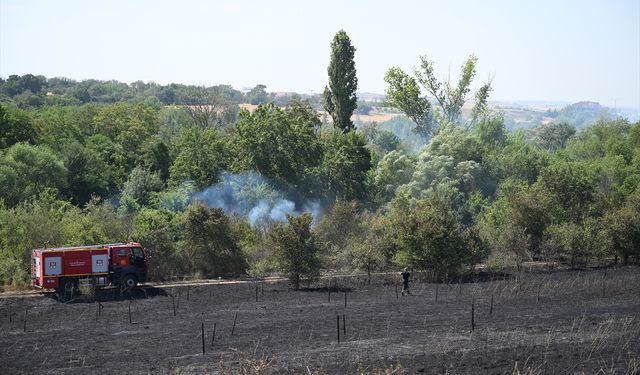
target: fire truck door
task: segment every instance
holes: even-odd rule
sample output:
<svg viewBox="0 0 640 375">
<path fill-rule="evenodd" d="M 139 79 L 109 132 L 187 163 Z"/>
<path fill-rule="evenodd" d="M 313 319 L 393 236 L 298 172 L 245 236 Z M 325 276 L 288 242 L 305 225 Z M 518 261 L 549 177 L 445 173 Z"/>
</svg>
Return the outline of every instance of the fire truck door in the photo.
<svg viewBox="0 0 640 375">
<path fill-rule="evenodd" d="M 113 257 L 113 264 L 114 266 L 125 267 L 130 265 L 130 257 L 131 253 L 129 248 L 119 248 L 114 250 Z"/>
</svg>

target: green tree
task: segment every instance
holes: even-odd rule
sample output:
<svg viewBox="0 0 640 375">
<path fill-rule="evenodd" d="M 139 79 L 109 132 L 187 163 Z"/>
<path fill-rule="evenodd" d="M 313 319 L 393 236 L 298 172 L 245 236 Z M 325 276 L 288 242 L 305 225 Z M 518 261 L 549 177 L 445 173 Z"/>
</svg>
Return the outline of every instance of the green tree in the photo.
<svg viewBox="0 0 640 375">
<path fill-rule="evenodd" d="M 193 181 L 198 189 L 201 189 L 214 184 L 218 181 L 218 174 L 226 168 L 226 144 L 216 129 L 212 128 L 205 129 L 197 127 L 193 127 L 183 131 L 178 144 L 178 153 L 173 164 L 170 166 L 170 185 L 177 186 L 186 181 Z"/>
<path fill-rule="evenodd" d="M 67 183 L 68 187 L 64 193 L 74 204 L 82 206 L 89 202 L 92 196 L 106 198 L 114 190 L 115 182 L 111 167 L 97 156 L 96 153 L 92 152 L 76 142 L 69 142 L 63 146 L 62 155 L 67 172 Z"/>
<path fill-rule="evenodd" d="M 233 146 L 235 157 L 232 168 L 237 171 L 254 170 L 278 184 L 282 188 L 299 189 L 306 190 L 305 194 L 311 194 L 310 188 L 305 180 L 311 170 L 319 165 L 322 157 L 322 149 L 316 130 L 318 123 L 317 115 L 311 108 L 302 104 L 295 105 L 283 110 L 271 103 L 259 106 L 252 114 L 247 111 L 241 112 L 233 140 Z"/>
<path fill-rule="evenodd" d="M 398 187 L 410 182 L 415 169 L 415 160 L 412 155 L 408 155 L 401 151 L 396 150 L 386 154 L 378 165 L 374 177 L 374 182 L 377 193 L 382 202 L 390 201 L 394 196 Z"/>
<path fill-rule="evenodd" d="M 95 134 L 85 139 L 85 148 L 89 154 L 101 164 L 106 165 L 105 172 L 110 174 L 109 181 L 109 189 L 113 190 L 116 186 L 120 187 L 124 182 L 126 177 L 127 165 L 126 157 L 122 146 L 103 134 Z"/>
<path fill-rule="evenodd" d="M 496 148 L 483 155 L 483 167 L 492 178 L 499 182 L 509 178 L 525 181 L 531 184 L 536 182 L 540 173 L 550 162 L 550 156 L 547 152 L 532 144 L 526 141 L 522 133 L 518 132 L 507 138 L 506 144 L 504 148 Z"/>
<path fill-rule="evenodd" d="M 457 86 L 449 81 L 441 82 L 435 77 L 434 64 L 424 56 L 421 56 L 421 68 L 414 70 L 415 79 L 400 69 L 395 67 L 388 69 L 385 79 L 389 85 L 387 91 L 391 104 L 399 108 L 416 123 L 418 133 L 426 138 L 431 135 L 437 125 L 450 124 L 464 125 L 468 129 L 474 126 L 487 113 L 487 102 L 491 87 L 491 82 L 482 85 L 475 95 L 475 104 L 467 121 L 462 119 L 462 108 L 466 101 L 476 70 L 477 57 L 471 55 L 462 66 Z M 436 99 L 441 113 L 434 114 L 426 97 L 421 95 L 418 83 L 432 96 Z"/>
<path fill-rule="evenodd" d="M 35 143 L 36 137 L 36 130 L 29 117 L 26 112 L 0 103 L 0 149 L 7 148 L 16 143 L 23 142 Z"/>
<path fill-rule="evenodd" d="M 257 84 L 251 91 L 247 93 L 247 99 L 250 104 L 254 105 L 265 104 L 268 100 L 268 96 L 265 90 L 266 86 L 262 84 Z"/>
<path fill-rule="evenodd" d="M 607 225 L 605 231 L 607 238 L 617 262 L 618 256 L 622 258 L 624 265 L 628 263 L 629 257 L 633 256 L 640 259 L 640 187 L 633 194 L 628 197 L 624 205 L 618 209 L 605 214 L 604 221 Z"/>
<path fill-rule="evenodd" d="M 90 108 L 86 108 L 55 106 L 57 107 L 46 107 L 32 112 L 33 122 L 38 130 L 40 142 L 48 146 L 57 152 L 64 153 L 65 146 L 69 143 L 83 143 L 85 137 L 91 130 L 87 129 L 90 125 L 82 122 L 87 121 L 85 112 Z"/>
<path fill-rule="evenodd" d="M 110 202 L 101 200 L 98 198 L 93 198 L 81 209 L 76 207 L 66 210 L 60 220 L 60 224 L 65 242 L 63 245 L 75 245 L 109 243 L 122 242 L 129 240 L 127 229 L 126 222 L 120 219 L 114 207 Z"/>
<path fill-rule="evenodd" d="M 428 91 L 428 93 L 435 97 L 442 111 L 442 117 L 445 122 L 450 123 L 462 123 L 462 108 L 467 99 L 466 97 L 470 90 L 470 86 L 476 72 L 475 68 L 477 63 L 477 58 L 472 55 L 465 62 L 461 69 L 458 84 L 454 85 L 447 81 L 443 83 L 438 81 L 435 75 L 433 62 L 429 60 L 425 56 L 421 56 L 421 70 L 416 69 L 415 74 L 419 83 Z M 486 82 L 477 92 L 475 96 L 476 102 L 472 111 L 472 118 L 467 122 L 466 127 L 468 128 L 474 125 L 486 108 L 488 96 L 491 89 L 491 84 Z"/>
<path fill-rule="evenodd" d="M 463 268 L 472 267 L 474 263 L 486 255 L 482 249 L 487 247 L 480 245 L 483 241 L 473 233 L 467 233 L 458 221 L 455 212 L 445 203 L 432 200 L 420 200 L 416 204 L 402 215 L 396 216 L 391 230 L 396 231 L 396 243 L 398 251 L 395 257 L 396 263 L 421 269 L 431 271 L 433 279 L 440 279 L 460 272 Z"/>
<path fill-rule="evenodd" d="M 135 167 L 130 173 L 127 180 L 123 186 L 122 196 L 131 198 L 141 205 L 147 205 L 152 194 L 161 190 L 163 186 L 162 182 L 158 174 L 150 171 L 142 167 Z"/>
<path fill-rule="evenodd" d="M 279 271 L 283 272 L 292 282 L 295 290 L 299 289 L 300 279 L 318 276 L 321 265 L 319 255 L 321 248 L 316 235 L 311 228 L 311 224 L 314 218 L 308 212 L 297 217 L 287 215 L 288 224 L 286 225 L 279 223 L 273 228 L 271 235 L 271 239 L 273 247 L 273 257 Z"/>
<path fill-rule="evenodd" d="M 580 163 L 570 162 L 556 162 L 545 168 L 541 174 L 539 180 L 544 190 L 544 194 L 550 197 L 553 202 L 555 217 L 560 221 L 570 221 L 578 223 L 589 214 L 588 209 L 594 199 L 595 191 L 595 176 L 592 175 L 591 170 Z"/>
<path fill-rule="evenodd" d="M 26 286 L 31 274 L 31 262 L 30 257 L 32 248 L 42 248 L 46 241 L 53 245 L 64 245 L 66 241 L 59 218 L 70 205 L 61 201 L 57 201 L 53 195 L 46 193 L 31 200 L 23 202 L 12 208 L 8 208 L 0 203 L 0 285 Z"/>
<path fill-rule="evenodd" d="M 345 201 L 337 199 L 334 203 L 322 216 L 316 227 L 319 239 L 323 242 L 324 246 L 327 251 L 327 262 L 332 266 L 339 268 L 345 268 L 349 265 L 341 262 L 342 254 L 347 247 L 351 237 L 354 237 L 361 230 L 359 217 L 360 209 L 356 201 Z"/>
<path fill-rule="evenodd" d="M 181 235 L 178 244 L 179 254 L 187 272 L 192 275 L 203 275 L 213 277 L 230 273 L 238 275 L 244 273 L 247 268 L 246 261 L 239 246 L 231 235 L 229 219 L 221 208 L 207 208 L 202 202 L 196 202 L 190 206 L 182 216 L 177 228 Z"/>
<path fill-rule="evenodd" d="M 431 105 L 427 97 L 421 95 L 420 89 L 415 79 L 397 67 L 392 67 L 387 72 L 384 78 L 388 85 L 386 90 L 387 100 L 390 105 L 399 109 L 408 117 L 413 121 L 416 126 L 413 131 L 426 140 L 430 138 L 434 130 L 434 122 Z"/>
<path fill-rule="evenodd" d="M 173 212 L 166 210 L 157 210 L 149 208 L 143 208 L 135 218 L 135 230 L 133 235 L 133 239 L 140 243 L 144 244 L 145 248 L 150 251 L 152 258 L 151 267 L 149 272 L 151 280 L 166 280 L 180 275 L 181 271 L 176 254 L 176 237 L 174 220 L 175 216 Z"/>
<path fill-rule="evenodd" d="M 498 193 L 498 199 L 488 208 L 483 213 L 480 218 L 480 227 L 484 237 L 488 239 L 494 251 L 503 254 L 515 255 L 518 264 L 525 260 L 538 259 L 541 253 L 540 247 L 546 230 L 553 220 L 553 203 L 547 192 L 538 184 L 531 186 L 524 182 L 512 179 L 508 179 L 499 186 Z"/>
<path fill-rule="evenodd" d="M 357 107 L 357 98 L 356 93 L 358 85 L 354 59 L 355 49 L 351 44 L 351 40 L 343 29 L 336 33 L 331 44 L 331 56 L 330 63 L 328 67 L 329 85 L 325 87 L 324 94 L 324 108 L 332 117 L 334 126 L 339 129 L 344 133 L 351 131 L 354 127 L 351 117 L 354 111 Z"/>
<path fill-rule="evenodd" d="M 565 123 L 554 123 L 545 124 L 540 126 L 533 131 L 536 142 L 540 145 L 540 147 L 551 152 L 555 152 L 564 148 L 569 140 L 576 132 L 576 127 Z"/>
<path fill-rule="evenodd" d="M 93 125 L 96 133 L 106 135 L 117 143 L 122 146 L 126 170 L 126 173 L 133 168 L 140 158 L 140 149 L 147 139 L 158 132 L 159 121 L 156 112 L 149 106 L 142 104 L 131 104 L 120 102 L 100 109 L 93 119 Z"/>
<path fill-rule="evenodd" d="M 602 256 L 606 245 L 606 233 L 603 229 L 602 223 L 598 219 L 588 218 L 581 223 L 566 222 L 549 226 L 546 231 L 547 243 L 548 250 L 554 256 L 554 260 L 569 264 L 573 268 L 586 267 L 591 259 Z"/>
<path fill-rule="evenodd" d="M 62 162 L 48 147 L 40 145 L 36 146 L 18 142 L 6 150 L 0 157 L 0 199 L 10 206 L 14 206 L 22 201 L 35 196 L 49 189 L 53 189 L 60 194 L 65 193 L 67 186 L 67 170 Z"/>
<path fill-rule="evenodd" d="M 140 159 L 139 163 L 146 168 L 150 170 L 158 173 L 162 181 L 166 181 L 169 176 L 169 169 L 172 163 L 169 149 L 165 143 L 157 137 L 153 137 L 142 145 L 139 151 L 140 153 Z"/>
<path fill-rule="evenodd" d="M 321 138 L 323 143 L 324 157 L 319 168 L 320 181 L 324 184 L 324 191 L 326 196 L 339 198 L 343 200 L 364 200 L 368 193 L 368 177 L 369 171 L 372 167 L 371 160 L 371 154 L 367 147 L 367 142 L 362 134 L 355 132 L 344 134 L 336 130 L 324 132 Z"/>
<path fill-rule="evenodd" d="M 389 152 L 396 150 L 400 145 L 400 139 L 391 131 L 384 130 L 379 132 L 373 141 L 373 145 L 377 146 L 383 155 Z"/>
</svg>

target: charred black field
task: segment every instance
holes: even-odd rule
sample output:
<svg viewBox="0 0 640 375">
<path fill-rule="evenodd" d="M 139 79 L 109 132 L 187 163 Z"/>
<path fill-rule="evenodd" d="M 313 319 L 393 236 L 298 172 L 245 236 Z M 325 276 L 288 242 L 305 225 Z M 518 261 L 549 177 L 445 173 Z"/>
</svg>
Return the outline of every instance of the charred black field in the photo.
<svg viewBox="0 0 640 375">
<path fill-rule="evenodd" d="M 596 373 L 637 374 L 640 370 L 640 269 L 636 266 L 583 271 L 557 271 L 513 274 L 465 280 L 459 283 L 426 283 L 417 275 L 411 285 L 412 296 L 399 295 L 397 275 L 378 275 L 368 285 L 362 277 L 323 278 L 296 292 L 286 281 L 244 282 L 204 285 L 148 287 L 130 294 L 112 290 L 99 291 L 94 295 L 63 301 L 52 294 L 0 298 L 0 361 L 4 374 L 23 373 L 253 373 L 428 373 L 479 374 Z"/>
</svg>

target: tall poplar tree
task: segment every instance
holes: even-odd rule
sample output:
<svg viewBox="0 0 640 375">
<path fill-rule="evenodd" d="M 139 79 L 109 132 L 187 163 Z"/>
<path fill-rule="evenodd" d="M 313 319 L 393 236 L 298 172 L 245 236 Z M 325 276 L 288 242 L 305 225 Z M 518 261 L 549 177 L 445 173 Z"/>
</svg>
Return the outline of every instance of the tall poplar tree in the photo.
<svg viewBox="0 0 640 375">
<path fill-rule="evenodd" d="M 354 111 L 357 107 L 357 98 L 356 93 L 358 81 L 357 80 L 354 58 L 355 48 L 351 44 L 350 39 L 344 30 L 341 30 L 336 33 L 331 44 L 331 60 L 328 67 L 329 85 L 325 87 L 324 94 L 325 103 L 324 108 L 332 117 L 334 126 L 342 130 L 343 134 L 351 131 L 354 127 L 351 117 Z"/>
</svg>

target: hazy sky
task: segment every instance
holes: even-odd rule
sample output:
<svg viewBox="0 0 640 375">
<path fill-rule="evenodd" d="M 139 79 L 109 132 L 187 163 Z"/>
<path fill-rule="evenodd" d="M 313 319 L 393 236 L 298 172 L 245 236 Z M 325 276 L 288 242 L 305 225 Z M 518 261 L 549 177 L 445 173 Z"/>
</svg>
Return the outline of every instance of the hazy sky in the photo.
<svg viewBox="0 0 640 375">
<path fill-rule="evenodd" d="M 396 66 L 409 70 L 418 64 L 420 55 L 426 55 L 435 62 L 440 77 L 457 76 L 460 65 L 471 52 L 479 58 L 476 87 L 491 77 L 494 89 L 491 98 L 495 100 L 542 100 L 565 101 L 593 100 L 609 105 L 640 107 L 640 0 L 578 1 L 338 1 L 328 0 L 304 1 L 157 1 L 68 1 L 0 0 L 0 76 L 29 73 L 78 79 L 114 79 L 129 83 L 136 80 L 193 84 L 230 84 L 237 88 L 252 87 L 261 82 L 274 91 L 320 92 L 326 84 L 331 38 L 341 28 L 347 32 L 356 48 L 356 64 L 360 92 L 385 93 L 384 74 L 389 67 Z"/>
</svg>

